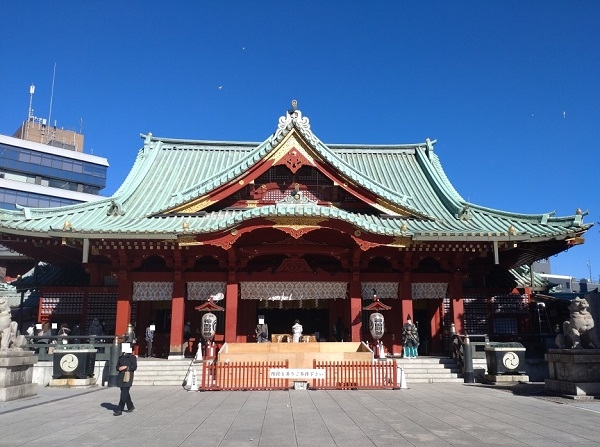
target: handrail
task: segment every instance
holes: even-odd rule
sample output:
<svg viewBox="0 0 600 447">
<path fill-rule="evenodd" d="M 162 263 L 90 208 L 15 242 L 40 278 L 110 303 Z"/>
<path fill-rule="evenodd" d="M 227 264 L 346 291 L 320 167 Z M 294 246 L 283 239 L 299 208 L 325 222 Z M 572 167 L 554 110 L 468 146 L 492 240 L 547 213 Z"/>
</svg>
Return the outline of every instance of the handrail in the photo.
<svg viewBox="0 0 600 447">
<path fill-rule="evenodd" d="M 465 343 L 467 336 L 472 350 L 476 349 L 475 347 L 479 345 L 485 345 L 489 343 L 489 338 L 488 334 L 453 334 L 450 340 L 451 345 L 450 352 L 451 356 L 462 369 L 465 365 L 464 358 L 464 351 L 463 347 Z"/>
</svg>

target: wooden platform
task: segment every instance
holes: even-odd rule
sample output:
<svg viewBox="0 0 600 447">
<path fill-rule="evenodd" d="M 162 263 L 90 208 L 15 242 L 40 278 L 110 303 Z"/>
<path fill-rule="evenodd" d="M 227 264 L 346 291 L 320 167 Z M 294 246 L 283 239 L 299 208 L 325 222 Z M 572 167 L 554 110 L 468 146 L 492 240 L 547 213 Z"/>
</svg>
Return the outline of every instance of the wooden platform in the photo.
<svg viewBox="0 0 600 447">
<path fill-rule="evenodd" d="M 288 360 L 290 368 L 313 368 L 313 360 L 322 361 L 373 361 L 373 353 L 363 342 L 314 342 L 310 343 L 225 343 L 218 352 L 217 362 L 252 362 L 283 361 Z"/>
</svg>

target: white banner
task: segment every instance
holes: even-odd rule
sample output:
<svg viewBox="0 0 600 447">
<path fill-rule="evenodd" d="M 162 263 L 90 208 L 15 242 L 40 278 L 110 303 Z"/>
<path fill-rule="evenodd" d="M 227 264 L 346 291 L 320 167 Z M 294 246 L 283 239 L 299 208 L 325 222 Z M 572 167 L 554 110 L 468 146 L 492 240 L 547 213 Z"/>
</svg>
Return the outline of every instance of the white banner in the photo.
<svg viewBox="0 0 600 447">
<path fill-rule="evenodd" d="M 319 281 L 295 282 L 259 281 L 257 282 L 241 282 L 241 299 L 248 299 L 278 301 L 321 299 L 342 299 L 346 298 L 347 292 L 347 282 L 327 282 Z"/>
<path fill-rule="evenodd" d="M 269 371 L 269 379 L 305 379 L 303 380 L 311 379 L 325 379 L 326 375 L 326 369 L 306 369 L 292 368 L 288 369 L 284 368 L 271 368 Z"/>
</svg>

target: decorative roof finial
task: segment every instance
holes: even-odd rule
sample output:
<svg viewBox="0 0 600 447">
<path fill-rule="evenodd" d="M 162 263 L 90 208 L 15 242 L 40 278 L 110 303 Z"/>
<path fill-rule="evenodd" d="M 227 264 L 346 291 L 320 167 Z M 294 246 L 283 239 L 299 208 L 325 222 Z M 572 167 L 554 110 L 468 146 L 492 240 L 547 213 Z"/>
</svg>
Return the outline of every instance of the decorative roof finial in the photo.
<svg viewBox="0 0 600 447">
<path fill-rule="evenodd" d="M 291 107 L 288 111 L 287 113 L 292 116 L 296 113 L 297 109 L 297 100 L 293 99 L 291 103 Z"/>
</svg>

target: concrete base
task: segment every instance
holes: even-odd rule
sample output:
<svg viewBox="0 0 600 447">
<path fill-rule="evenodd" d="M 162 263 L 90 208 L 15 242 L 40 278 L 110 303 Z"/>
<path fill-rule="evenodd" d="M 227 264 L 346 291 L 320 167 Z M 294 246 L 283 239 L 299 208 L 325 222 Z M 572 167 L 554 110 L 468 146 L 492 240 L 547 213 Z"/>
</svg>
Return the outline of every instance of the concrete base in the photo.
<svg viewBox="0 0 600 447">
<path fill-rule="evenodd" d="M 548 362 L 549 372 L 549 378 L 545 380 L 545 386 L 546 390 L 559 394 L 577 396 L 600 396 L 600 349 L 550 349 L 545 357 Z"/>
<path fill-rule="evenodd" d="M 522 374 L 512 375 L 506 374 L 508 375 L 499 375 L 485 374 L 484 378 L 484 382 L 488 383 L 492 383 L 494 384 L 499 383 L 506 384 L 524 382 L 529 382 L 529 376 Z"/>
<path fill-rule="evenodd" d="M 588 383 L 568 382 L 551 379 L 545 379 L 545 389 L 553 393 L 570 396 L 600 396 L 600 382 Z"/>
<path fill-rule="evenodd" d="M 0 401 L 8 401 L 36 395 L 37 393 L 37 385 L 32 382 L 34 364 L 37 363 L 37 357 L 30 351 L 2 351 L 0 354 Z"/>
<path fill-rule="evenodd" d="M 33 383 L 35 383 L 42 387 L 50 385 L 50 381 L 53 380 L 53 361 L 42 361 L 44 362 L 39 362 L 35 365 L 33 373 Z M 103 360 L 96 360 L 94 368 L 94 376 L 97 380 L 98 384 L 104 385 L 108 380 L 108 376 L 110 372 L 108 369 L 108 362 Z"/>
<path fill-rule="evenodd" d="M 94 376 L 91 378 L 81 379 L 71 378 L 55 379 L 51 379 L 49 385 L 51 387 L 59 387 L 78 388 L 82 388 L 95 387 L 97 380 Z"/>
<path fill-rule="evenodd" d="M 34 396 L 37 394 L 37 384 L 24 384 L 20 385 L 15 385 L 10 387 L 4 388 L 0 388 L 0 402 L 3 402 Z"/>
</svg>

